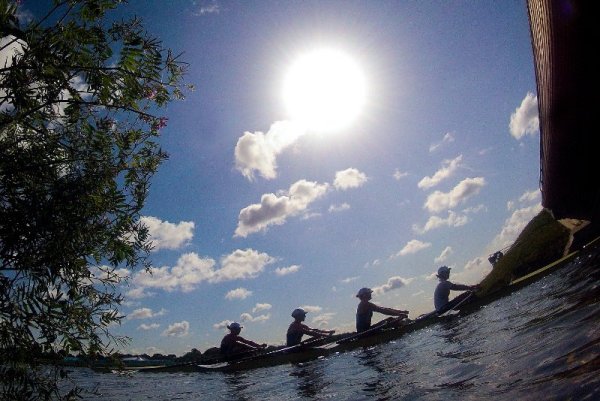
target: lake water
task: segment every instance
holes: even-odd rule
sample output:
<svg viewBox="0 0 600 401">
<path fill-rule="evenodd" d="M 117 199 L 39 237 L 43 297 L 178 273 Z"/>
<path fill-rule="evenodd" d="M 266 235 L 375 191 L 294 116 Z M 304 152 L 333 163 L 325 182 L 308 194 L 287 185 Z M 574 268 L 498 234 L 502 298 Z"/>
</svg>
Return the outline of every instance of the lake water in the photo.
<svg viewBox="0 0 600 401">
<path fill-rule="evenodd" d="M 392 342 L 365 349 L 359 349 L 299 365 L 286 365 L 236 373 L 211 373 L 147 374 L 139 373 L 128 376 L 96 373 L 84 368 L 72 370 L 73 381 L 88 390 L 95 389 L 100 395 L 84 394 L 84 399 L 99 400 L 395 400 L 493 400 L 497 401 L 538 400 L 600 400 L 600 251 L 597 245 L 557 271 L 511 294 L 496 300 L 467 315 L 439 323 L 406 335 Z"/>
</svg>

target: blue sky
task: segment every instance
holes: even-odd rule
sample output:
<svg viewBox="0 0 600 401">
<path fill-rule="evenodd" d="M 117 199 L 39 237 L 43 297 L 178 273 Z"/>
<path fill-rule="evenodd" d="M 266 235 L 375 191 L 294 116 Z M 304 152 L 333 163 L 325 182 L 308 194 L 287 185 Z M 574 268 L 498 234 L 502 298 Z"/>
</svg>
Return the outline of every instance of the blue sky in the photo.
<svg viewBox="0 0 600 401">
<path fill-rule="evenodd" d="M 491 269 L 487 255 L 510 244 L 525 225 L 540 209 L 539 180 L 539 140 L 535 78 L 525 1 L 301 1 L 154 1 L 129 1 L 119 12 L 141 17 L 147 28 L 191 64 L 186 80 L 198 89 L 167 108 L 168 126 L 162 130 L 161 145 L 171 155 L 154 178 L 144 214 L 154 240 L 153 275 L 130 271 L 122 312 L 128 316 L 113 332 L 133 338 L 124 351 L 143 353 L 177 353 L 218 346 L 228 321 L 242 322 L 242 336 L 260 342 L 283 344 L 292 309 L 300 306 L 308 310 L 307 325 L 353 332 L 357 290 L 363 286 L 375 288 L 374 303 L 409 310 L 412 318 L 433 309 L 434 273 L 442 263 L 453 268 L 451 280 L 470 284 L 479 282 Z M 284 78 L 296 60 L 321 48 L 347 55 L 363 75 L 365 96 L 359 112 L 341 130 L 325 132 L 295 125 L 283 96 Z M 40 3 L 23 1 L 20 10 L 22 17 L 39 12 Z"/>
</svg>

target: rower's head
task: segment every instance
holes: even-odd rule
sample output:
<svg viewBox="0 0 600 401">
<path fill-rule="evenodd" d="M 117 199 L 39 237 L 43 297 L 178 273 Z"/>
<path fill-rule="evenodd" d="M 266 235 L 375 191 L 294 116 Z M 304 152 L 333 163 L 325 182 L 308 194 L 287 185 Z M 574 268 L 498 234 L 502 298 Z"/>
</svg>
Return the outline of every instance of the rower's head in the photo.
<svg viewBox="0 0 600 401">
<path fill-rule="evenodd" d="M 243 326 L 236 322 L 232 322 L 232 323 L 227 326 L 227 327 L 231 332 L 235 334 L 239 334 L 240 333 Z"/>
<path fill-rule="evenodd" d="M 362 300 L 367 300 L 371 299 L 371 295 L 373 291 L 369 288 L 364 287 L 359 290 L 356 296 L 357 297 Z"/>
<path fill-rule="evenodd" d="M 300 321 L 304 321 L 306 316 L 307 312 L 301 308 L 297 308 L 292 312 L 291 316 L 295 319 Z"/>
<path fill-rule="evenodd" d="M 446 266 L 442 266 L 438 268 L 437 277 L 441 279 L 447 280 L 449 278 L 450 274 L 450 268 Z"/>
</svg>

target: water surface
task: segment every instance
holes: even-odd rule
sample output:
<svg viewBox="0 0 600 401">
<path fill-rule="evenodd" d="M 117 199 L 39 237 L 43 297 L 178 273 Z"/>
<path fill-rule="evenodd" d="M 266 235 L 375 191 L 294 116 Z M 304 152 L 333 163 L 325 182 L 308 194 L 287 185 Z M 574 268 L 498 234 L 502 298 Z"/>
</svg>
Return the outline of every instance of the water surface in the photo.
<svg viewBox="0 0 600 401">
<path fill-rule="evenodd" d="M 99 400 L 393 400 L 492 400 L 499 401 L 532 400 L 600 400 L 600 252 L 597 248 L 581 252 L 579 257 L 560 269 L 528 286 L 492 302 L 467 315 L 438 323 L 385 344 L 335 355 L 300 365 L 285 365 L 236 373 L 136 373 L 126 376 L 96 373 L 86 368 L 74 369 L 72 375 L 75 382 L 88 391 L 95 390 L 98 394 L 84 393 L 84 399 Z"/>
</svg>

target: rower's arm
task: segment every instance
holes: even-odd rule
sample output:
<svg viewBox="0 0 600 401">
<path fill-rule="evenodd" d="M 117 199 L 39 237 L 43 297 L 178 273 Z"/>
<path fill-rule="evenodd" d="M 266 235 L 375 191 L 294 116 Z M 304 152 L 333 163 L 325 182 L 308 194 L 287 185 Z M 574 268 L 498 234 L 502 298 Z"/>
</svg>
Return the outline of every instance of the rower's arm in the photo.
<svg viewBox="0 0 600 401">
<path fill-rule="evenodd" d="M 387 315 L 393 316 L 397 316 L 408 315 L 408 311 L 399 310 L 391 308 L 382 307 L 375 305 L 374 306 L 373 310 L 380 313 Z"/>
<path fill-rule="evenodd" d="M 237 342 L 250 347 L 255 348 L 259 348 L 260 346 L 260 345 L 250 340 L 240 337 L 238 337 Z"/>
<path fill-rule="evenodd" d="M 333 331 L 326 331 L 318 329 L 313 329 L 308 327 L 304 327 L 306 328 L 303 328 L 303 333 L 307 335 L 314 336 L 312 337 L 318 336 L 322 336 L 332 334 L 335 332 Z"/>
<path fill-rule="evenodd" d="M 472 285 L 457 284 L 453 283 L 450 287 L 451 290 L 460 291 L 471 290 L 475 290 L 479 288 L 479 285 L 475 285 L 471 286 Z"/>
</svg>

